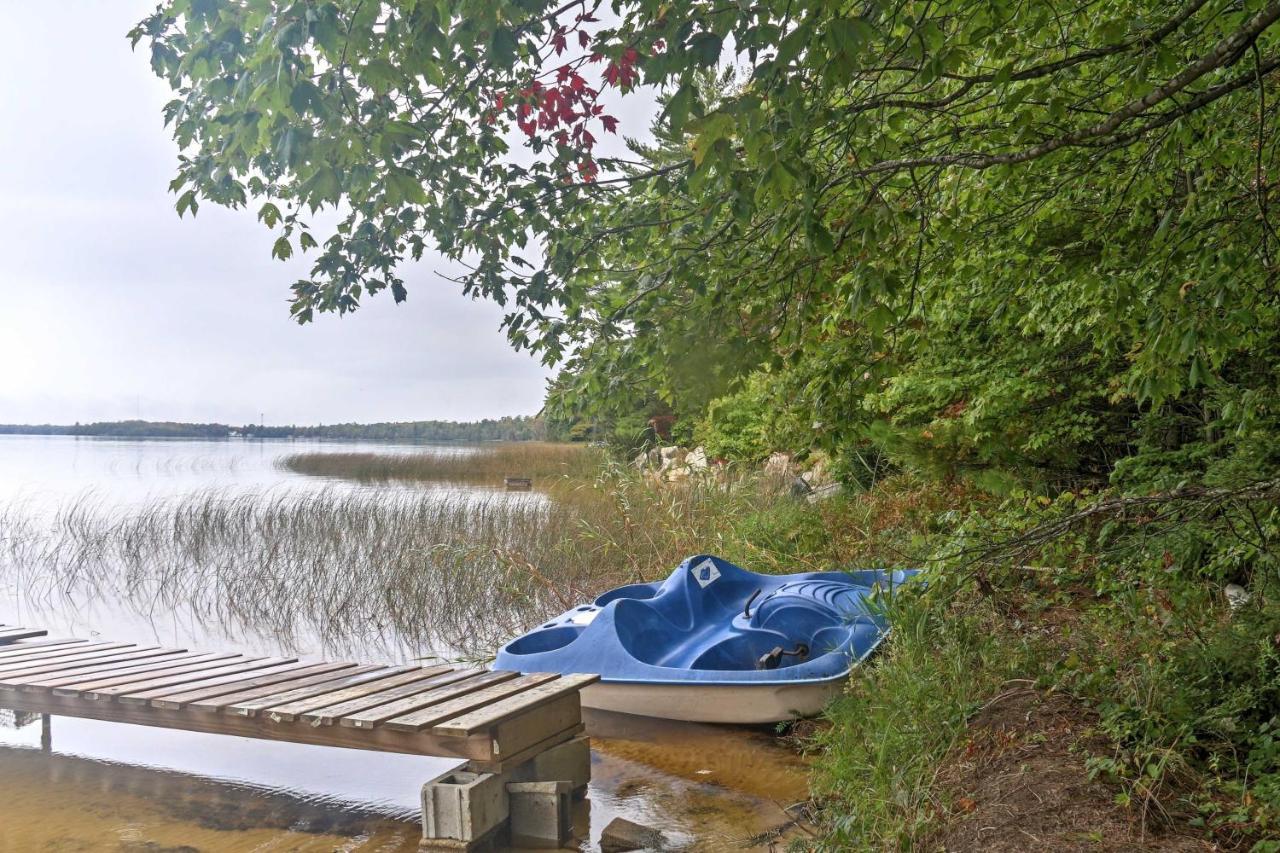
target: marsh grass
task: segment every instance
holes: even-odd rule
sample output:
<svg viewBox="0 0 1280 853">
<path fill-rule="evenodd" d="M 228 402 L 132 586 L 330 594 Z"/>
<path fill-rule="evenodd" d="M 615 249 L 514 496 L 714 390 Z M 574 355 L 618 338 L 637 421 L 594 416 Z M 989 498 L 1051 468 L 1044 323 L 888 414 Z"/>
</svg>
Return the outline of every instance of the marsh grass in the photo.
<svg viewBox="0 0 1280 853">
<path fill-rule="evenodd" d="M 532 477 L 536 487 L 545 488 L 565 479 L 580 480 L 592 478 L 603 462 L 600 451 L 582 445 L 544 442 L 520 442 L 460 446 L 456 448 L 424 448 L 422 452 L 389 454 L 352 452 L 338 453 L 311 452 L 285 456 L 278 464 L 284 469 L 300 474 L 365 482 L 393 481 L 442 482 L 501 487 L 505 477 Z"/>
<path fill-rule="evenodd" d="M 207 491 L 122 511 L 88 496 L 62 506 L 52 518 L 24 512 L 20 505 L 0 510 L 0 577 L 33 603 L 58 607 L 86 601 L 115 601 L 150 619 L 178 613 L 234 634 L 237 630 L 271 637 L 284 647 L 302 651 L 318 639 L 328 651 L 398 648 L 432 649 L 458 657 L 483 660 L 505 641 L 548 617 L 622 583 L 661 578 L 689 555 L 711 551 L 765 570 L 790 559 L 768 542 L 753 546 L 736 532 L 743 520 L 768 514 L 770 500 L 745 487 L 729 491 L 711 484 L 692 483 L 675 488 L 655 488 L 623 469 L 605 467 L 592 480 L 563 480 L 552 494 L 333 487 L 318 490 L 249 492 Z"/>
</svg>

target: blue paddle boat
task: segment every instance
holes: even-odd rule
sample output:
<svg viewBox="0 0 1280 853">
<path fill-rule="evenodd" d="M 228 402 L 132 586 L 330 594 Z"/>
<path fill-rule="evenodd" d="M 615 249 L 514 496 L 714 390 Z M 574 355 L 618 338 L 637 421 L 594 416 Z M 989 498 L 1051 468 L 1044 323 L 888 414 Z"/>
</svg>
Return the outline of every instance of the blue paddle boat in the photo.
<svg viewBox="0 0 1280 853">
<path fill-rule="evenodd" d="M 887 633 L 883 610 L 874 601 L 905 582 L 916 571 L 866 571 L 765 575 L 750 572 L 717 557 L 704 555 L 686 559 L 666 581 L 620 587 L 567 612 L 505 645 L 498 654 L 494 668 L 524 672 L 597 673 L 602 679 L 583 692 L 584 707 L 679 720 L 728 723 L 769 723 L 817 714 L 842 688 L 854 666 L 871 654 Z"/>
</svg>

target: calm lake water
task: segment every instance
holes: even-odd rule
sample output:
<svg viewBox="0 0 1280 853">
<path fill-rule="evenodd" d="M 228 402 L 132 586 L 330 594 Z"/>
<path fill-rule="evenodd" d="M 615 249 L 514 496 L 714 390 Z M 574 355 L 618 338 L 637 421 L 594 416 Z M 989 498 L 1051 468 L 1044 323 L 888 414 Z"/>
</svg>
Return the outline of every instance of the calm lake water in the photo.
<svg viewBox="0 0 1280 853">
<path fill-rule="evenodd" d="M 42 751 L 40 721 L 0 710 L 0 851 L 61 850 L 193 851 L 414 850 L 420 837 L 417 797 L 421 784 L 455 764 L 449 760 L 342 750 L 53 718 L 51 752 Z M 422 501 L 541 501 L 541 495 L 449 487 L 371 486 L 294 474 L 276 464 L 289 453 L 323 451 L 473 453 L 474 447 L 242 440 L 134 440 L 0 435 L 0 544 L 37 533 L 55 540 L 76 522 L 67 507 L 79 507 L 98 517 L 127 519 L 162 504 L 207 494 L 285 498 L 316 493 L 412 493 Z M 593 784 L 576 817 L 582 849 L 593 849 L 602 828 L 617 814 L 663 828 L 675 845 L 698 850 L 769 848 L 767 833 L 789 822 L 782 808 L 807 797 L 803 763 L 765 733 L 594 714 L 587 721 L 593 740 Z M 173 583 L 189 586 L 165 596 L 131 594 L 132 585 L 102 582 L 113 570 L 94 564 L 94 554 L 78 555 L 74 574 L 52 556 L 44 573 L 39 550 L 26 554 L 21 571 L 0 558 L 0 623 L 23 624 L 65 635 L 305 658 L 346 653 L 372 661 L 407 660 L 443 653 L 437 645 L 390 625 L 373 636 L 355 628 L 314 630 L 304 621 L 238 607 L 238 621 L 225 618 L 233 591 L 214 574 L 175 574 Z"/>
</svg>

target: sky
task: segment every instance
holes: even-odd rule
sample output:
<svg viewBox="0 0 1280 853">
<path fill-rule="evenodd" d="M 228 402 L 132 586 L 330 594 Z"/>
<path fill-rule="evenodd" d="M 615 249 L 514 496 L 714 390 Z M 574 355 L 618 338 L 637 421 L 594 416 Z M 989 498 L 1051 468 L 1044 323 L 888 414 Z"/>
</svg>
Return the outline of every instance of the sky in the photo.
<svg viewBox="0 0 1280 853">
<path fill-rule="evenodd" d="M 154 8 L 155 0 L 60 0 L 55 4 L 0 0 L 0 423 L 66 423 L 134 418 L 206 422 L 296 424 L 433 419 L 467 420 L 538 412 L 549 372 L 527 353 L 513 352 L 499 328 L 501 308 L 471 300 L 436 274 L 444 264 L 425 262 L 403 270 L 410 298 L 400 306 L 381 294 L 347 317 L 323 316 L 305 327 L 288 317 L 288 284 L 305 275 L 309 261 L 299 256 L 284 264 L 269 257 L 273 235 L 248 212 L 203 205 L 197 217 L 177 218 L 168 189 L 177 153 L 160 116 L 170 90 L 150 73 L 144 44 L 133 54 L 124 34 Z"/>
</svg>

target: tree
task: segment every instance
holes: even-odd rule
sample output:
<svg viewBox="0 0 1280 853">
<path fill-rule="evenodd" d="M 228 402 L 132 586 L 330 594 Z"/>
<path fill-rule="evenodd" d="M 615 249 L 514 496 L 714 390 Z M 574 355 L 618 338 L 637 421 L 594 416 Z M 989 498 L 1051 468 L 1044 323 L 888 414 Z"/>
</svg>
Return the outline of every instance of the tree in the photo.
<svg viewBox="0 0 1280 853">
<path fill-rule="evenodd" d="M 172 0 L 132 33 L 151 44 L 153 66 L 178 92 L 165 113 L 184 152 L 174 184 L 180 214 L 204 201 L 259 207 L 259 218 L 280 231 L 275 254 L 317 249 L 311 278 L 294 284 L 294 314 L 304 322 L 317 310 L 353 310 L 366 292 L 406 296 L 397 265 L 432 249 L 469 266 L 462 287 L 511 307 L 504 324 L 513 343 L 568 366 L 557 387 L 569 404 L 606 405 L 653 390 L 694 416 L 760 364 L 775 374 L 780 404 L 804 410 L 833 445 L 891 433 L 901 452 L 961 468 L 1008 465 L 1099 477 L 1140 444 L 1172 448 L 1270 429 L 1277 349 L 1274 94 L 1280 4 L 1251 0 L 1089 0 L 1073 5 L 986 0 L 876 0 L 844 4 L 799 0 L 735 4 L 618 0 L 609 20 L 591 3 L 490 2 L 461 4 Z M 618 129 L 611 102 L 643 82 L 664 93 L 656 143 L 622 159 L 594 156 L 594 135 Z M 305 217 L 342 203 L 335 233 L 315 237 Z M 715 86 L 707 75 L 731 62 L 742 82 Z"/>
</svg>

